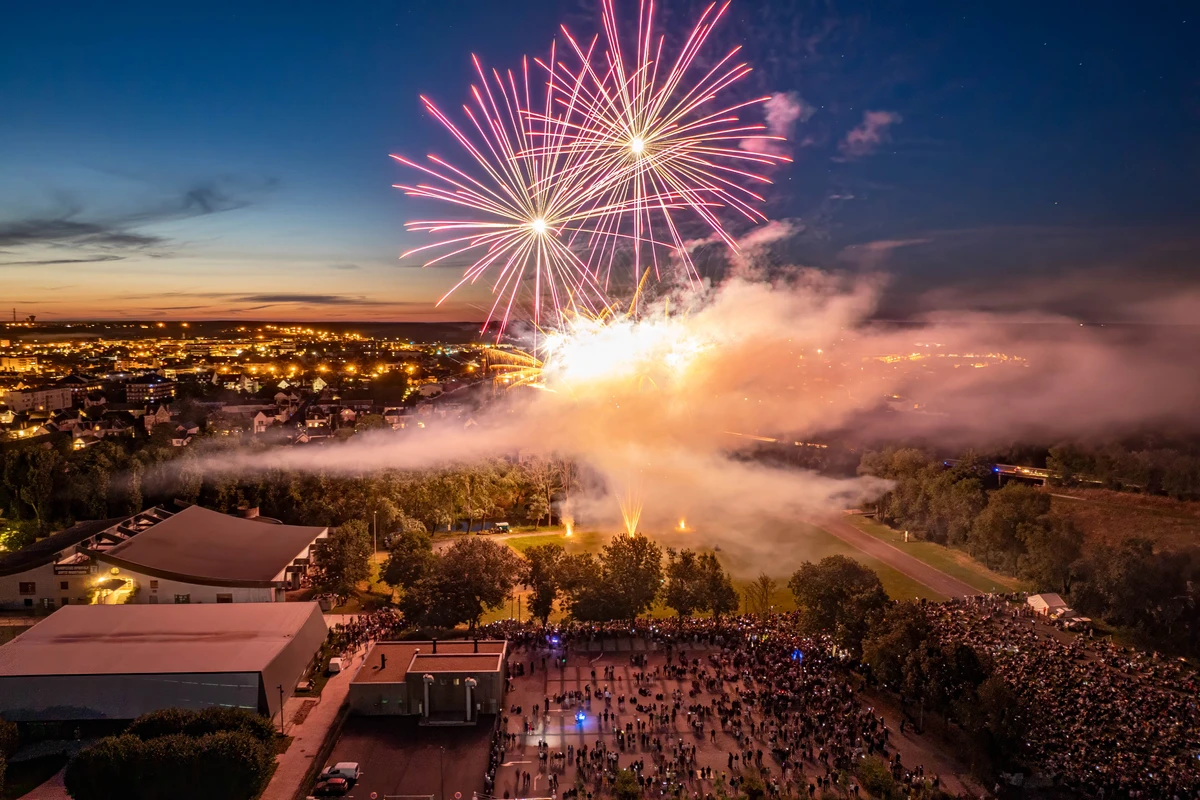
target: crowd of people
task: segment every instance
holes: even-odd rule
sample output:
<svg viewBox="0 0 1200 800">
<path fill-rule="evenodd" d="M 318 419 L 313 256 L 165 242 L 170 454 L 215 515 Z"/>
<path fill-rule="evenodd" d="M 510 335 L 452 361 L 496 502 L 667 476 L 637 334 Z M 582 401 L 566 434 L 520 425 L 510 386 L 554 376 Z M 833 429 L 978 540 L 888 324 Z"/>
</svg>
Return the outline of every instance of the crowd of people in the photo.
<svg viewBox="0 0 1200 800">
<path fill-rule="evenodd" d="M 1118 646 L 1108 639 L 1066 635 L 1039 623 L 1026 607 L 999 597 L 982 597 L 924 606 L 938 636 L 945 641 L 963 642 L 989 656 L 997 673 L 1011 687 L 1030 712 L 1025 761 L 1053 781 L 1098 797 L 1147 797 L 1184 798 L 1200 796 L 1200 709 L 1197 704 L 1197 674 L 1190 667 L 1152 654 Z"/>
<path fill-rule="evenodd" d="M 328 641 L 338 653 L 354 652 L 371 642 L 395 638 L 402 632 L 405 626 L 402 615 L 395 608 L 387 607 L 378 610 L 347 617 L 344 622 L 334 624 L 329 630 Z"/>
<path fill-rule="evenodd" d="M 613 733 L 611 739 L 553 754 L 548 760 L 552 772 L 556 765 L 574 764 L 588 797 L 617 780 L 620 769 L 631 769 L 640 790 L 650 797 L 707 797 L 723 785 L 737 791 L 753 784 L 770 797 L 813 795 L 837 789 L 864 755 L 883 758 L 895 780 L 910 787 L 914 796 L 939 790 L 940 780 L 919 766 L 905 765 L 889 741 L 891 733 L 881 717 L 857 693 L 853 662 L 826 638 L 799 636 L 793 615 L 601 623 L 572 623 L 546 628 L 503 621 L 485 629 L 486 635 L 508 637 L 516 660 L 527 659 L 534 671 L 547 653 L 577 652 L 593 641 L 641 637 L 666 654 L 666 663 L 649 667 L 642 653 L 631 654 L 632 680 L 623 683 L 607 668 L 598 676 L 594 671 L 582 690 L 544 698 L 540 711 L 547 713 L 551 705 L 567 715 L 579 708 L 598 716 L 602 730 Z M 718 731 L 733 743 L 722 768 L 698 763 L 695 740 L 718 742 Z M 537 710 L 532 719 L 523 715 L 521 732 L 536 731 Z M 691 729 L 690 742 L 679 733 Z M 855 783 L 840 788 L 857 792 Z"/>
</svg>

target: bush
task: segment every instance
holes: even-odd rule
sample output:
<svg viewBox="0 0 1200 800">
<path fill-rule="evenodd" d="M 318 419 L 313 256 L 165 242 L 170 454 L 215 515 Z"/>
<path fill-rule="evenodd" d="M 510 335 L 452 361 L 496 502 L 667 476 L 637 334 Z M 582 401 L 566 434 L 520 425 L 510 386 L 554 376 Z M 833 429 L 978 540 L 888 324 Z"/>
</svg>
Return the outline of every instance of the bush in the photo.
<svg viewBox="0 0 1200 800">
<path fill-rule="evenodd" d="M 176 708 L 163 709 L 138 717 L 126 732 L 146 741 L 160 737 L 181 734 L 196 737 L 222 732 L 243 732 L 262 742 L 271 742 L 275 734 L 274 726 L 269 719 L 244 709 L 210 707 L 199 711 Z"/>
<path fill-rule="evenodd" d="M 69 761 L 64 774 L 65 787 L 74 800 L 108 800 L 112 796 L 127 792 L 132 796 L 141 796 L 138 785 L 142 769 L 143 741 L 135 736 L 124 735 L 102 739 L 93 746 L 79 752 Z"/>
<path fill-rule="evenodd" d="M 19 740 L 18 731 L 16 724 L 6 720 L 0 719 L 0 758 L 7 758 L 13 754 L 17 749 Z"/>
<path fill-rule="evenodd" d="M 175 709 L 143 716 L 135 724 L 145 738 L 129 734 L 103 739 L 93 746 L 76 754 L 68 764 L 64 778 L 67 790 L 75 800 L 108 800 L 116 796 L 126 800 L 158 800 L 169 797 L 173 800 L 250 800 L 258 795 L 266 785 L 275 764 L 273 747 L 249 730 L 224 730 L 199 734 L 166 732 L 175 724 L 197 731 L 215 725 L 244 724 L 254 716 L 228 709 L 213 709 L 213 713 L 195 713 Z M 261 727 L 251 723 L 246 726 L 262 733 Z"/>
<path fill-rule="evenodd" d="M 893 776 L 886 761 L 876 756 L 869 756 L 859 761 L 855 768 L 855 774 L 858 780 L 868 794 L 881 800 L 890 800 L 901 797 L 900 788 Z"/>
</svg>

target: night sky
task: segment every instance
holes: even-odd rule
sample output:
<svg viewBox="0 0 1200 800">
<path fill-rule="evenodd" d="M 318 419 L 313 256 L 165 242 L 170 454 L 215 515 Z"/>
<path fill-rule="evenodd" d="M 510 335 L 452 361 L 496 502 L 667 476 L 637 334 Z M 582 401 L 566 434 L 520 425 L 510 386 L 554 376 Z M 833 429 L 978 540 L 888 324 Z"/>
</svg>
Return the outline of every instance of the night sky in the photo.
<svg viewBox="0 0 1200 800">
<path fill-rule="evenodd" d="M 390 187 L 411 177 L 387 155 L 459 154 L 418 103 L 419 92 L 452 109 L 466 99 L 473 51 L 495 67 L 515 66 L 522 54 L 544 54 L 561 21 L 579 35 L 595 30 L 591 0 L 421 0 L 383 3 L 23 3 L 7 6 L 0 30 L 0 306 L 42 318 L 481 319 L 482 293 L 462 294 L 438 309 L 431 306 L 458 273 L 400 263 L 399 252 L 423 240 L 404 232 L 402 222 L 434 211 Z M 756 71 L 739 90 L 747 97 L 780 93 L 798 110 L 789 146 L 796 163 L 774 171 L 765 212 L 790 224 L 796 235 L 775 247 L 780 262 L 891 276 L 883 313 L 903 314 L 936 308 L 1049 309 L 1102 320 L 1200 291 L 1200 14 L 1190 3 L 956 2 L 820 3 L 736 0 L 710 46 L 713 55 L 739 42 Z M 663 22 L 674 35 L 688 27 L 701 4 L 666 0 Z M 631 19 L 635 0 L 617 0 Z"/>
</svg>

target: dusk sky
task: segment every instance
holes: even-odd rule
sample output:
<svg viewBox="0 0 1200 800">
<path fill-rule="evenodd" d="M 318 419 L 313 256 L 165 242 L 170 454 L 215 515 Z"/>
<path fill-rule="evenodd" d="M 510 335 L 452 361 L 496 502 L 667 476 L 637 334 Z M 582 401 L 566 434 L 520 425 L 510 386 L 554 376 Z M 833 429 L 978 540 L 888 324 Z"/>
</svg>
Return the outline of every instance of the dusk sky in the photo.
<svg viewBox="0 0 1200 800">
<path fill-rule="evenodd" d="M 437 310 L 432 305 L 459 275 L 454 268 L 421 269 L 397 256 L 422 240 L 404 232 L 404 220 L 438 213 L 391 187 L 413 177 L 387 155 L 459 154 L 442 129 L 420 109 L 418 93 L 454 110 L 467 98 L 472 52 L 497 68 L 516 66 L 522 54 L 542 55 L 563 21 L 580 35 L 596 30 L 593 0 L 412 0 L 370 3 L 20 3 L 7 7 L 0 33 L 0 308 L 45 319 L 110 318 L 329 320 L 481 319 L 486 293 L 462 293 Z M 1121 302 L 1177 296 L 1200 289 L 1200 19 L 1190 3 L 955 2 L 839 3 L 736 0 L 713 40 L 713 54 L 740 42 L 755 71 L 739 92 L 787 98 L 793 165 L 775 170 L 764 210 L 774 220 L 788 220 L 796 235 L 777 245 L 780 260 L 807 266 L 891 274 L 888 303 L 900 313 L 932 307 L 1047 308 L 1103 319 L 1120 313 Z M 675 35 L 689 27 L 702 4 L 666 0 L 662 21 Z M 636 0 L 617 0 L 627 19 L 636 17 Z"/>
</svg>

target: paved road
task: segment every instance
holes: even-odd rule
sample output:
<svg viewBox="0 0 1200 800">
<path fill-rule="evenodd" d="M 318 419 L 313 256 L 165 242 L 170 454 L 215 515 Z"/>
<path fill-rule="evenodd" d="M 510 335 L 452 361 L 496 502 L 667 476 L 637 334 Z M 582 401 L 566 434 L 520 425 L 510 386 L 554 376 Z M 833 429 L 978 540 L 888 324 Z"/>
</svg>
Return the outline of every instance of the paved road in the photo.
<svg viewBox="0 0 1200 800">
<path fill-rule="evenodd" d="M 840 518 L 827 517 L 812 521 L 817 526 L 849 544 L 946 597 L 958 597 L 980 595 L 979 590 L 907 554 L 892 545 L 862 531 Z"/>
</svg>

